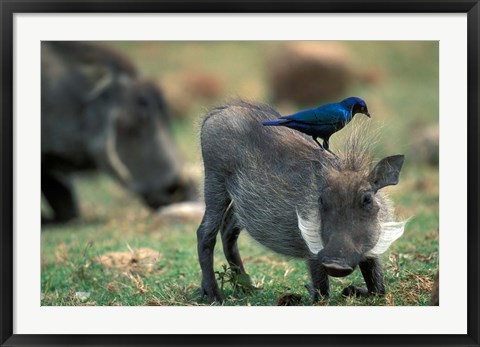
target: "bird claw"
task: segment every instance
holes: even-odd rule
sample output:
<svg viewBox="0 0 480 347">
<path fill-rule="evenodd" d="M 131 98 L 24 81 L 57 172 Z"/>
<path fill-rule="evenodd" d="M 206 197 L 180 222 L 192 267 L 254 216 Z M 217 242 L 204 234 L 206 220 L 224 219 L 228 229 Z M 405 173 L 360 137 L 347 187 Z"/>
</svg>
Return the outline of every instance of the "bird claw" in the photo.
<svg viewBox="0 0 480 347">
<path fill-rule="evenodd" d="M 320 144 L 320 142 L 315 138 L 313 138 L 314 140 L 319 146 L 322 151 L 327 152 L 334 156 L 334 157 L 338 159 L 339 157 L 328 148 L 326 148 Z"/>
<path fill-rule="evenodd" d="M 317 140 L 317 137 L 313 136 L 312 137 L 312 138 L 319 146 L 323 151 L 324 148 L 321 143 Z"/>
<path fill-rule="evenodd" d="M 338 155 L 337 155 L 330 150 L 328 149 L 326 150 L 324 151 L 326 151 L 333 155 L 334 157 L 339 158 Z"/>
</svg>

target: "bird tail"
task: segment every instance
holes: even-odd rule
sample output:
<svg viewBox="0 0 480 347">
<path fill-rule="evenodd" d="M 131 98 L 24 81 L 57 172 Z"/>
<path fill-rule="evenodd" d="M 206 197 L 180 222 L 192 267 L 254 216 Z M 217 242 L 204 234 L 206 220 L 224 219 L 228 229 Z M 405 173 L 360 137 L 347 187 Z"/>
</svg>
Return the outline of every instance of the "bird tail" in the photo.
<svg viewBox="0 0 480 347">
<path fill-rule="evenodd" d="M 287 121 L 283 119 L 277 119 L 275 120 L 264 121 L 261 123 L 265 126 L 274 126 L 281 125 Z"/>
</svg>

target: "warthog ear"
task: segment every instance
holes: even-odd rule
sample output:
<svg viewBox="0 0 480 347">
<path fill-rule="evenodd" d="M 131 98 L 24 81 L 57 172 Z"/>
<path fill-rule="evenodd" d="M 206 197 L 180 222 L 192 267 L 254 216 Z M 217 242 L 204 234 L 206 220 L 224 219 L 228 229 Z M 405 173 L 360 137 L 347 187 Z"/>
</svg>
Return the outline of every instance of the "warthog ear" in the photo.
<svg viewBox="0 0 480 347">
<path fill-rule="evenodd" d="M 369 176 L 369 181 L 373 188 L 375 192 L 380 189 L 386 186 L 391 185 L 396 185 L 399 181 L 399 176 L 404 160 L 404 155 L 393 155 L 395 156 L 390 156 L 383 159 L 376 165 L 372 171 Z"/>
</svg>

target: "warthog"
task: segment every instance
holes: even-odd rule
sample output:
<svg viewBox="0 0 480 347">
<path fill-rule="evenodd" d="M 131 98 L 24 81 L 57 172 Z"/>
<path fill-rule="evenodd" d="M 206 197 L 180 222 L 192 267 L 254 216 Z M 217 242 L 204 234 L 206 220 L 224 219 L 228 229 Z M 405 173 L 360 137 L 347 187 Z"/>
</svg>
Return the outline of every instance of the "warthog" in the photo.
<svg viewBox="0 0 480 347">
<path fill-rule="evenodd" d="M 170 135 L 167 107 L 160 90 L 151 82 L 138 78 L 134 66 L 120 54 L 99 45 L 74 42 L 43 42 L 41 46 L 41 151 L 42 155 L 41 182 L 42 193 L 55 213 L 53 219 L 47 220 L 42 217 L 43 222 L 64 222 L 77 217 L 79 213 L 70 181 L 72 173 L 84 170 L 99 170 L 110 174 L 128 189 L 141 196 L 146 203 L 153 208 L 194 197 L 195 186 L 181 175 L 181 162 Z"/>
<path fill-rule="evenodd" d="M 383 187 L 397 184 L 404 158 L 401 154 L 382 159 L 372 170 L 368 147 L 362 146 L 358 136 L 354 137 L 347 143 L 345 152 L 337 156 L 322 150 L 309 138 L 293 130 L 277 127 L 263 127 L 261 122 L 281 116 L 268 105 L 257 105 L 239 101 L 215 109 L 207 114 L 201 129 L 201 145 L 205 171 L 205 195 L 206 211 L 197 232 L 199 259 L 203 276 L 201 285 L 203 294 L 211 300 L 222 300 L 214 275 L 213 254 L 217 233 L 220 229 L 225 256 L 232 269 L 240 273 L 245 273 L 237 245 L 238 235 L 243 228 L 258 242 L 274 251 L 287 256 L 306 259 L 312 282 L 312 292 L 314 301 L 329 294 L 329 276 L 339 277 L 348 276 L 358 264 L 366 283 L 366 288 L 350 286 L 343 291 L 344 295 L 364 295 L 385 292 L 381 266 L 377 256 L 384 252 L 395 239 L 403 233 L 404 223 L 394 222 L 391 203 L 378 191 Z"/>
</svg>

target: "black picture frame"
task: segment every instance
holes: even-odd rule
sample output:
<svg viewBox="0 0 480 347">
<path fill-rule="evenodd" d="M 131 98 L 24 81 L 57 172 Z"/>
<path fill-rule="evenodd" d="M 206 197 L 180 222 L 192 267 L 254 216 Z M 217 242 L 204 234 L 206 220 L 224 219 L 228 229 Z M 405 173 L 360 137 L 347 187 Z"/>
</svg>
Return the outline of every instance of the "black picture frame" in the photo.
<svg viewBox="0 0 480 347">
<path fill-rule="evenodd" d="M 1 112 L 0 122 L 1 136 L 0 183 L 1 202 L 0 219 L 0 346 L 74 345 L 79 346 L 136 345 L 184 346 L 191 345 L 248 345 L 252 346 L 275 345 L 341 345 L 348 346 L 397 345 L 419 346 L 436 345 L 479 346 L 479 239 L 478 186 L 480 137 L 479 118 L 479 25 L 480 5 L 478 0 L 396 1 L 374 0 L 367 1 L 321 0 L 279 1 L 259 0 L 221 2 L 216 0 L 188 1 L 176 0 L 160 1 L 152 0 L 100 1 L 82 0 L 72 1 L 42 0 L 34 1 L 0 0 L 1 22 L 1 71 L 2 91 L 0 97 Z M 13 237 L 14 233 L 13 214 L 13 185 L 14 181 L 13 168 L 13 17 L 16 13 L 93 13 L 139 13 L 148 12 L 171 13 L 315 13 L 467 13 L 468 47 L 468 193 L 468 311 L 467 334 L 463 335 L 230 335 L 226 336 L 218 335 L 25 335 L 13 334 Z"/>
</svg>

